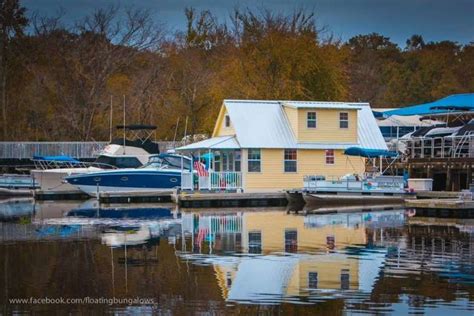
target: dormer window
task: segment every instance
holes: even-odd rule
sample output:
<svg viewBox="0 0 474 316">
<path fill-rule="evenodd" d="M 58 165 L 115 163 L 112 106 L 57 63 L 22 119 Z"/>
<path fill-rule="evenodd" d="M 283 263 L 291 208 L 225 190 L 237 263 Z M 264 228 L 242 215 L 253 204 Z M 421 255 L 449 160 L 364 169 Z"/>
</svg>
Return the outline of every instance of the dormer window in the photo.
<svg viewBox="0 0 474 316">
<path fill-rule="evenodd" d="M 340 112 L 339 114 L 339 118 L 340 128 L 348 129 L 347 128 L 349 127 L 349 116 L 347 112 Z"/>
<path fill-rule="evenodd" d="M 307 112 L 307 128 L 316 128 L 317 126 L 317 119 L 316 112 Z"/>
<path fill-rule="evenodd" d="M 225 115 L 225 125 L 226 129 L 228 127 L 230 127 L 230 119 L 229 115 Z"/>
</svg>

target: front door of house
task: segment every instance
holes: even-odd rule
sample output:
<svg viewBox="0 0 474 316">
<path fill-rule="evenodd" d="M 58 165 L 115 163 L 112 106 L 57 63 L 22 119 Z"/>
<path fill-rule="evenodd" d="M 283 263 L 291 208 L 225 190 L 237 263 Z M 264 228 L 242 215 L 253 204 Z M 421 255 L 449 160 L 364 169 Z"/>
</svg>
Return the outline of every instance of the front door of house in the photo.
<svg viewBox="0 0 474 316">
<path fill-rule="evenodd" d="M 222 171 L 230 172 L 228 171 L 234 171 L 234 151 L 223 151 L 222 154 Z"/>
</svg>

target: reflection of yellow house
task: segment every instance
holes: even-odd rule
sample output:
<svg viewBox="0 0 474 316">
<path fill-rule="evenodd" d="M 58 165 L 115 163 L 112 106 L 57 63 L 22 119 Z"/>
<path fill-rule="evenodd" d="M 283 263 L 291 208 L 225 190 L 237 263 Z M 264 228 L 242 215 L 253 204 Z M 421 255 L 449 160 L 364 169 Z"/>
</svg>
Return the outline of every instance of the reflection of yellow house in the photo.
<svg viewBox="0 0 474 316">
<path fill-rule="evenodd" d="M 360 288 L 360 263 L 358 259 L 339 252 L 334 252 L 331 248 L 343 248 L 353 245 L 365 244 L 366 240 L 364 226 L 350 227 L 342 225 L 328 225 L 316 228 L 305 226 L 305 217 L 301 216 L 288 215 L 281 212 L 252 213 L 243 214 L 242 241 L 244 252 L 264 254 L 263 256 L 236 258 L 232 260 L 227 259 L 214 265 L 216 277 L 225 299 L 236 300 L 259 299 L 258 294 L 262 293 L 285 296 L 298 295 L 308 295 L 311 290 L 356 290 Z M 318 249 L 323 250 L 317 254 L 302 253 L 286 256 L 277 256 L 270 254 L 280 252 L 305 249 L 314 251 Z M 289 243 L 288 238 L 292 239 Z"/>
<path fill-rule="evenodd" d="M 308 175 L 322 175 L 328 177 L 340 176 L 350 173 L 364 173 L 365 161 L 357 157 L 347 157 L 343 155 L 345 149 L 352 146 L 375 149 L 387 149 L 386 145 L 369 105 L 365 103 L 280 101 L 224 100 L 213 133 L 212 138 L 179 148 L 180 151 L 192 152 L 197 156 L 205 154 L 212 157 L 210 167 L 211 173 L 217 174 L 209 181 L 201 181 L 211 188 L 241 188 L 245 191 L 272 191 L 303 186 L 303 176 Z"/>
<path fill-rule="evenodd" d="M 357 228 L 349 228 L 342 225 L 329 225 L 317 228 L 318 229 L 306 227 L 304 221 L 305 217 L 290 215 L 278 211 L 274 212 L 248 212 L 243 215 L 242 244 L 245 251 L 249 252 L 249 234 L 255 233 L 259 233 L 261 237 L 261 243 L 262 253 L 277 252 L 285 251 L 285 235 L 291 237 L 291 232 L 296 231 L 297 247 L 300 251 L 305 248 L 314 249 L 316 248 L 332 250 L 329 248 L 344 248 L 351 245 L 361 244 L 365 244 L 366 240 L 365 229 L 361 226 Z"/>
</svg>

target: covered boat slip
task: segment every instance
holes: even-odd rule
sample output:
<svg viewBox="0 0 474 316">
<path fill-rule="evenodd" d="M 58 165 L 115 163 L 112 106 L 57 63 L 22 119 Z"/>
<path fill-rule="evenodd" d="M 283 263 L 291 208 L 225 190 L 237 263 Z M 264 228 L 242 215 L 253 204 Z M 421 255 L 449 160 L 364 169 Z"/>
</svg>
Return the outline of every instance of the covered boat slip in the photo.
<svg viewBox="0 0 474 316">
<path fill-rule="evenodd" d="M 402 158 L 389 166 L 393 174 L 407 173 L 409 178 L 433 178 L 433 191 L 458 191 L 469 188 L 473 178 L 474 158 L 474 93 L 451 95 L 433 102 L 400 108 L 382 112 L 375 112 L 376 116 L 384 122 L 383 117 L 406 117 L 417 116 L 424 122 L 433 120 L 444 124 L 428 124 L 429 126 L 419 128 L 415 131 L 391 142 L 391 146 L 401 152 Z"/>
</svg>

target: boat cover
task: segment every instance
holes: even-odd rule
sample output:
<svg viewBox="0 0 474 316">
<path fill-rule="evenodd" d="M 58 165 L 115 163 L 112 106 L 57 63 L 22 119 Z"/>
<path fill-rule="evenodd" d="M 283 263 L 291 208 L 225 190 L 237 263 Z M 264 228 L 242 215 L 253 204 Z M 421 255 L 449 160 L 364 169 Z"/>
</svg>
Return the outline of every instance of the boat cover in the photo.
<svg viewBox="0 0 474 316">
<path fill-rule="evenodd" d="M 428 103 L 417 105 L 410 106 L 374 114 L 377 117 L 388 117 L 394 115 L 404 116 L 417 115 L 426 115 L 443 113 L 464 111 L 474 111 L 474 93 L 467 93 L 465 94 L 458 94 L 450 95 L 444 98 Z"/>
<path fill-rule="evenodd" d="M 75 163 L 79 163 L 81 162 L 72 157 L 63 155 L 53 156 L 44 156 L 34 155 L 33 158 L 33 160 L 39 160 L 55 162 L 66 162 Z"/>
<path fill-rule="evenodd" d="M 348 147 L 344 152 L 345 155 L 353 156 L 357 156 L 370 158 L 387 157 L 394 157 L 398 156 L 398 153 L 396 152 L 386 150 L 372 149 L 357 147 Z"/>
</svg>

